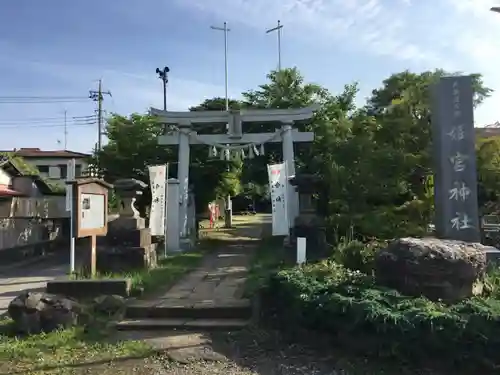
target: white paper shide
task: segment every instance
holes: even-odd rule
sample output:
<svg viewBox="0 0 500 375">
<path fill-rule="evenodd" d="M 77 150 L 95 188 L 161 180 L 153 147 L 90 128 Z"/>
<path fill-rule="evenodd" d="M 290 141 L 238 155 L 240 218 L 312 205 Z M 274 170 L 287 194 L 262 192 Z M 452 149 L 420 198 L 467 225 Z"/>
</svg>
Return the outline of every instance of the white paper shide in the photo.
<svg viewBox="0 0 500 375">
<path fill-rule="evenodd" d="M 288 180 L 287 182 L 286 163 L 282 163 L 280 164 L 268 165 L 268 173 L 272 206 L 272 232 L 273 236 L 284 235 L 288 235 L 289 233 L 288 208 L 287 189 Z"/>
<path fill-rule="evenodd" d="M 167 166 L 165 165 L 148 166 L 151 186 L 152 200 L 150 215 L 150 220 L 149 224 L 151 235 L 160 236 L 165 235 L 165 223 L 166 191 L 166 184 Z"/>
</svg>

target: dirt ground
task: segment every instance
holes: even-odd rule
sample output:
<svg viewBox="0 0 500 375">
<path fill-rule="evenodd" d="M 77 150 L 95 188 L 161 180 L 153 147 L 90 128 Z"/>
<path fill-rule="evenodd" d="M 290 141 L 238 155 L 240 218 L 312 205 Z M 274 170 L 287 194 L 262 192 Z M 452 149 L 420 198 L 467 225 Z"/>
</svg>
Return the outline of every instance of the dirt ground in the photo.
<svg viewBox="0 0 500 375">
<path fill-rule="evenodd" d="M 86 374 L 104 375 L 119 374 L 155 375 L 160 374 L 199 375 L 216 375 L 220 374 L 235 375 L 251 375 L 258 374 L 262 375 L 297 374 L 320 375 L 341 374 L 346 373 L 336 369 L 334 358 L 321 353 L 316 350 L 303 345 L 291 345 L 282 341 L 277 335 L 255 330 L 249 330 L 244 332 L 234 333 L 217 333 L 207 335 L 211 344 L 205 345 L 202 352 L 189 350 L 185 352 L 174 350 L 166 350 L 153 357 L 141 359 L 131 359 L 112 362 L 91 364 L 70 368 L 69 367 L 46 370 L 47 374 L 81 375 Z M 190 335 L 200 335 L 194 333 Z"/>
<path fill-rule="evenodd" d="M 148 358 L 123 360 L 103 363 L 98 363 L 69 367 L 47 369 L 43 372 L 31 373 L 35 375 L 47 374 L 62 375 L 123 375 L 127 374 L 146 375 L 267 375 L 367 375 L 448 375 L 437 371 L 395 368 L 388 364 L 374 364 L 363 359 L 347 359 L 338 351 L 314 339 L 315 336 L 308 337 L 299 344 L 296 340 L 286 339 L 276 331 L 252 328 L 241 332 L 204 334 L 196 333 L 176 334 L 183 337 L 184 346 L 173 347 L 171 342 L 156 355 Z M 206 336 L 204 342 L 200 345 L 200 336 Z M 189 338 L 193 340 L 194 345 L 188 345 Z M 123 335 L 117 339 L 124 339 Z"/>
</svg>

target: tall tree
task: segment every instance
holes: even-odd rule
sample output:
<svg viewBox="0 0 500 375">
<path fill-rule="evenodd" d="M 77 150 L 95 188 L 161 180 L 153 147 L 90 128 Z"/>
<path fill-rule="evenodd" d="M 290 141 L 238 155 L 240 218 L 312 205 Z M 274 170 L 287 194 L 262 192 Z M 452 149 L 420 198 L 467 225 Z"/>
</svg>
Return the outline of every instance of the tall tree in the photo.
<svg viewBox="0 0 500 375">
<path fill-rule="evenodd" d="M 209 146 L 192 146 L 191 159 L 192 167 L 190 173 L 190 178 L 194 186 L 196 199 L 197 208 L 203 210 L 209 202 L 217 197 L 221 198 L 229 195 L 233 196 L 239 194 L 242 188 L 240 178 L 242 171 L 242 165 L 241 161 L 235 160 L 226 161 L 220 159 L 219 155 L 208 158 Z M 190 111 L 226 111 L 225 98 L 215 97 L 211 99 L 207 99 L 198 105 L 190 108 Z M 227 131 L 225 125 L 219 125 L 203 126 L 193 127 L 200 134 L 223 134 Z M 230 98 L 229 103 L 229 109 L 237 109 L 241 108 L 241 102 Z"/>
<path fill-rule="evenodd" d="M 112 114 L 107 120 L 107 124 L 105 128 L 105 133 L 108 139 L 108 144 L 104 146 L 102 150 L 97 152 L 94 158 L 94 162 L 98 163 L 104 174 L 106 180 L 112 182 L 120 178 L 135 178 L 147 182 L 149 181 L 147 166 L 168 163 L 172 163 L 175 159 L 173 148 L 163 146 L 158 144 L 157 137 L 163 134 L 164 130 L 164 125 L 158 122 L 156 118 L 146 115 L 142 115 L 134 113 L 127 117 L 116 114 Z"/>
</svg>

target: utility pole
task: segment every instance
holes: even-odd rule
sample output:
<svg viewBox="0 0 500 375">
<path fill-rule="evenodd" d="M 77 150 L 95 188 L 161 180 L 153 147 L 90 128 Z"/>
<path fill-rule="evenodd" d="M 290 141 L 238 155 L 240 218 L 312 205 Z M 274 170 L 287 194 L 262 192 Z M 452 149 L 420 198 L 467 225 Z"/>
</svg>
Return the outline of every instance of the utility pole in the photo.
<svg viewBox="0 0 500 375">
<path fill-rule="evenodd" d="M 278 71 L 281 71 L 281 31 L 283 27 L 283 26 L 280 22 L 280 20 L 277 21 L 277 26 L 273 28 L 266 30 L 267 35 L 268 34 L 272 32 L 277 31 L 278 49 Z"/>
<path fill-rule="evenodd" d="M 99 79 L 98 84 L 98 91 L 92 90 L 89 91 L 89 98 L 97 102 L 98 104 L 97 114 L 98 126 L 98 137 L 97 150 L 100 151 L 102 147 L 102 137 L 103 133 L 102 126 L 102 103 L 104 99 L 104 95 L 112 96 L 110 91 L 102 92 L 102 81 L 103 80 Z"/>
<path fill-rule="evenodd" d="M 228 50 L 227 35 L 230 30 L 227 26 L 227 22 L 223 22 L 223 27 L 210 26 L 211 29 L 219 31 L 223 31 L 224 35 L 224 62 L 225 84 L 225 107 L 226 111 L 229 111 L 228 86 L 228 61 L 227 54 Z M 226 201 L 225 220 L 225 228 L 232 228 L 232 207 L 231 196 L 228 194 Z M 227 124 L 227 128 L 229 131 L 229 124 Z M 229 172 L 229 164 L 227 169 Z"/>
<path fill-rule="evenodd" d="M 221 27 L 211 26 L 211 29 L 224 32 L 224 63 L 225 69 L 224 67 L 225 77 L 225 97 L 226 111 L 229 111 L 228 89 L 228 65 L 227 52 L 228 50 L 227 35 L 230 30 L 227 26 L 227 22 L 224 22 L 223 27 Z"/>
<path fill-rule="evenodd" d="M 168 76 L 168 72 L 170 71 L 169 67 L 165 66 L 162 70 L 158 68 L 157 67 L 156 72 L 163 83 L 163 108 L 166 112 L 167 108 L 167 90 Z"/>
</svg>

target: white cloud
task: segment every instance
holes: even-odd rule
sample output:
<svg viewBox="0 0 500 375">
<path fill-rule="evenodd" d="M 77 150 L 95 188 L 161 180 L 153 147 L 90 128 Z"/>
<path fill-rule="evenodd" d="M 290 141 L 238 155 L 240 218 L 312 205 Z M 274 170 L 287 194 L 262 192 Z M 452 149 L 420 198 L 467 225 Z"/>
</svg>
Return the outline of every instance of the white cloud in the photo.
<svg viewBox="0 0 500 375">
<path fill-rule="evenodd" d="M 190 7 L 210 13 L 227 21 L 241 23 L 261 30 L 275 23 L 278 18 L 285 24 L 284 32 L 296 38 L 306 38 L 313 43 L 327 47 L 331 50 L 333 42 L 336 49 L 352 49 L 376 56 L 384 56 L 400 62 L 402 68 L 418 69 L 441 68 L 457 71 L 482 73 L 488 86 L 498 91 L 477 112 L 476 116 L 478 124 L 493 122 L 500 118 L 496 111 L 497 103 L 500 99 L 500 68 L 497 67 L 500 60 L 500 15 L 489 11 L 490 7 L 495 5 L 494 1 L 486 0 L 452 0 L 418 1 L 402 0 L 396 1 L 384 0 L 176 0 L 179 6 Z"/>
</svg>

